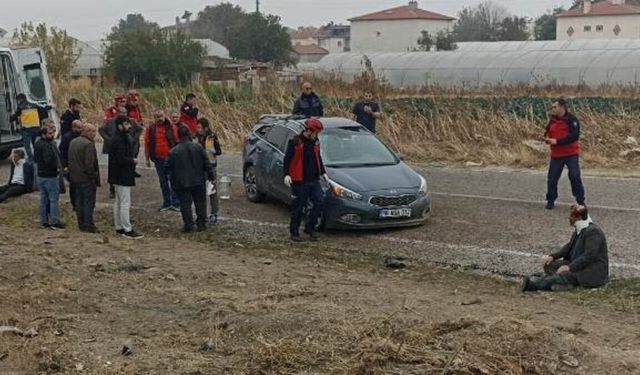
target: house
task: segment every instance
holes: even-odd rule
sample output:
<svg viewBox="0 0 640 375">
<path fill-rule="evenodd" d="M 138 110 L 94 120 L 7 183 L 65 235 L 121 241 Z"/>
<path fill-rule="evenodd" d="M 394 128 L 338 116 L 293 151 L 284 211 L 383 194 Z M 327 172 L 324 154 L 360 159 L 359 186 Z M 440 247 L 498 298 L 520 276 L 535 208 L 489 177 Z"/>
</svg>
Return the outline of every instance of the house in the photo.
<svg viewBox="0 0 640 375">
<path fill-rule="evenodd" d="M 298 29 L 290 31 L 289 34 L 292 46 L 303 45 L 308 46 L 306 45 L 318 44 L 318 39 L 321 34 L 320 29 L 313 27 L 299 27 Z"/>
<path fill-rule="evenodd" d="M 94 85 L 99 82 L 102 82 L 105 63 L 104 58 L 105 40 L 98 40 L 86 42 L 75 39 L 74 54 L 77 58 L 71 73 L 72 78 L 88 77 Z"/>
<path fill-rule="evenodd" d="M 356 17 L 350 19 L 351 25 L 351 51 L 356 52 L 405 52 L 419 48 L 417 42 L 423 29 L 433 35 L 442 30 L 451 30 L 455 18 L 418 8 L 418 1 L 411 1 L 406 5 L 380 11 Z"/>
<path fill-rule="evenodd" d="M 593 39 L 606 38 L 618 38 L 623 39 L 636 38 L 640 38 L 640 6 L 626 4 L 625 0 L 610 0 L 594 3 L 590 0 L 584 0 L 581 6 L 574 9 L 563 12 L 557 16 L 556 39 L 561 40 Z"/>
<path fill-rule="evenodd" d="M 323 48 L 331 53 L 336 53 L 349 52 L 351 49 L 351 34 L 349 25 L 337 25 L 332 23 L 321 28 L 321 32 L 317 38 L 319 47 Z"/>
<path fill-rule="evenodd" d="M 315 44 L 307 45 L 300 45 L 302 44 L 293 46 L 293 51 L 296 56 L 299 63 L 314 63 L 319 61 L 325 56 L 329 54 L 329 51 Z"/>
</svg>

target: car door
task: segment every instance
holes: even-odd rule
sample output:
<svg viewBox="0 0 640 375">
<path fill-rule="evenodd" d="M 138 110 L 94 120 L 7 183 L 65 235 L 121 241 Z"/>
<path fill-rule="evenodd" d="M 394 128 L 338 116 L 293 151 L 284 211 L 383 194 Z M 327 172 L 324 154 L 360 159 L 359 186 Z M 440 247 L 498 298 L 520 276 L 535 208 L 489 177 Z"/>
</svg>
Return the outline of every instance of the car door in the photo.
<svg viewBox="0 0 640 375">
<path fill-rule="evenodd" d="M 270 194 L 281 201 L 287 202 L 289 198 L 289 191 L 285 187 L 283 182 L 284 178 L 283 165 L 286 143 L 290 130 L 281 124 L 273 128 L 267 135 L 267 139 L 270 149 L 266 155 L 266 171 L 267 169 L 269 190 Z"/>
<path fill-rule="evenodd" d="M 266 139 L 267 134 L 272 130 L 272 126 L 266 126 L 259 129 L 255 132 L 257 139 L 249 157 L 252 161 L 255 167 L 256 178 L 260 185 L 260 188 L 266 190 L 265 192 L 268 192 L 269 186 L 269 174 L 268 170 L 269 162 L 269 155 L 271 146 Z"/>
<path fill-rule="evenodd" d="M 16 110 L 16 102 L 17 88 L 15 76 L 15 71 L 12 56 L 8 51 L 0 53 L 0 144 L 13 142 L 22 138 L 17 127 L 17 122 L 11 122 L 10 117 Z"/>
<path fill-rule="evenodd" d="M 44 53 L 38 48 L 19 48 L 11 51 L 14 58 L 17 72 L 17 80 L 19 84 L 20 92 L 25 93 L 29 101 L 44 106 L 48 105 L 54 108 L 55 104 L 53 100 L 51 85 L 47 69 L 47 62 Z M 59 130 L 59 118 L 53 109 L 48 114 L 50 119 L 54 120 Z"/>
</svg>

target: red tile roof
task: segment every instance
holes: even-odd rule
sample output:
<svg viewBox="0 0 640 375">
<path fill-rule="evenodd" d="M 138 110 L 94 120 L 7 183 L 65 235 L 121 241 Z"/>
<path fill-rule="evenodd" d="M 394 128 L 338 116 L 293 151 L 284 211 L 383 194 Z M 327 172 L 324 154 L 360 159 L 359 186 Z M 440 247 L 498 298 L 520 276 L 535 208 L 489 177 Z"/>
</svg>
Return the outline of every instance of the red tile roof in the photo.
<svg viewBox="0 0 640 375">
<path fill-rule="evenodd" d="M 329 54 L 329 51 L 315 44 L 310 44 L 312 45 L 299 45 L 293 46 L 293 51 L 299 55 L 324 55 Z"/>
<path fill-rule="evenodd" d="M 434 20 L 453 21 L 455 18 L 413 7 L 406 5 L 364 15 L 349 19 L 349 21 L 373 21 L 396 20 L 424 19 L 425 20 Z"/>
<path fill-rule="evenodd" d="M 557 17 L 581 17 L 596 16 L 619 15 L 631 15 L 640 14 L 640 6 L 638 6 L 627 4 L 614 4 L 608 1 L 605 1 L 597 3 L 593 3 L 589 12 L 585 14 L 582 7 L 560 13 Z"/>
<path fill-rule="evenodd" d="M 296 30 L 294 30 L 289 33 L 290 39 L 303 39 L 316 38 L 322 35 L 322 33 L 320 29 L 312 27 L 303 27 L 305 28 L 300 28 Z"/>
</svg>

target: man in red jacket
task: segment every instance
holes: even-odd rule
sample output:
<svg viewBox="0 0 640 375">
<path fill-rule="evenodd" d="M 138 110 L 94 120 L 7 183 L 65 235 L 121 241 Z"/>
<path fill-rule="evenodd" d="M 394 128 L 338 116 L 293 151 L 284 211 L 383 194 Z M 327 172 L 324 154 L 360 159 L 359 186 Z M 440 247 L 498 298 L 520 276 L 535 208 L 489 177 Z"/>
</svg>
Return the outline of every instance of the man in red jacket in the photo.
<svg viewBox="0 0 640 375">
<path fill-rule="evenodd" d="M 190 93 L 191 94 L 187 94 L 186 99 L 180 109 L 180 122 L 188 127 L 193 138 L 197 132 L 198 118 L 198 114 L 199 110 L 197 106 L 196 97 L 194 94 Z"/>
<path fill-rule="evenodd" d="M 107 124 L 118 116 L 118 107 L 125 107 L 126 103 L 126 96 L 122 93 L 114 93 L 113 98 L 114 102 L 113 106 L 106 109 L 103 118 L 103 125 Z"/>
<path fill-rule="evenodd" d="M 165 166 L 171 150 L 177 143 L 178 138 L 177 127 L 168 120 L 162 110 L 159 110 L 154 113 L 155 122 L 148 127 L 145 133 L 145 142 L 146 164 L 148 168 L 150 165 L 150 161 L 153 161 L 159 180 L 161 189 L 163 196 L 163 204 L 160 209 L 161 213 L 168 210 L 180 211 L 179 202 L 171 186 L 169 176 L 167 175 Z"/>
<path fill-rule="evenodd" d="M 322 211 L 323 191 L 319 181 L 321 177 L 327 182 L 329 181 L 320 153 L 320 148 L 318 136 L 323 129 L 323 125 L 319 119 L 313 117 L 306 120 L 304 129 L 301 134 L 290 140 L 285 154 L 284 163 L 285 184 L 291 188 L 292 199 L 290 225 L 290 237 L 293 242 L 302 242 L 299 232 L 303 211 L 309 201 L 312 205 L 307 220 L 304 231 L 312 241 L 317 241 L 316 225 Z"/>
<path fill-rule="evenodd" d="M 550 145 L 550 160 L 547 183 L 548 182 L 546 199 L 547 199 L 546 209 L 553 209 L 558 195 L 557 186 L 565 165 L 568 167 L 568 176 L 571 184 L 572 192 L 578 205 L 585 206 L 585 192 L 581 177 L 579 162 L 580 146 L 580 124 L 577 118 L 568 111 L 566 102 L 563 98 L 556 100 L 552 105 L 551 116 L 544 135 L 546 143 Z"/>
<path fill-rule="evenodd" d="M 134 89 L 130 89 L 127 94 L 126 101 L 127 116 L 132 119 L 133 119 L 141 126 L 143 126 L 143 121 L 139 104 L 140 98 L 138 91 Z"/>
</svg>

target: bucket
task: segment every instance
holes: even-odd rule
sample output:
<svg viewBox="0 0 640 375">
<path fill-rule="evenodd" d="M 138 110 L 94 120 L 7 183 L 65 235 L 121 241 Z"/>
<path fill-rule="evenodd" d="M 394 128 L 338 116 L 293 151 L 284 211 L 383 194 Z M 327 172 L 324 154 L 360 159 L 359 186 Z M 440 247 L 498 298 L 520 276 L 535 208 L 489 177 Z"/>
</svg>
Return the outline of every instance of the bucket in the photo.
<svg viewBox="0 0 640 375">
<path fill-rule="evenodd" d="M 231 180 L 226 174 L 221 177 L 219 182 L 218 185 L 218 193 L 219 199 L 227 200 L 231 198 Z"/>
</svg>

